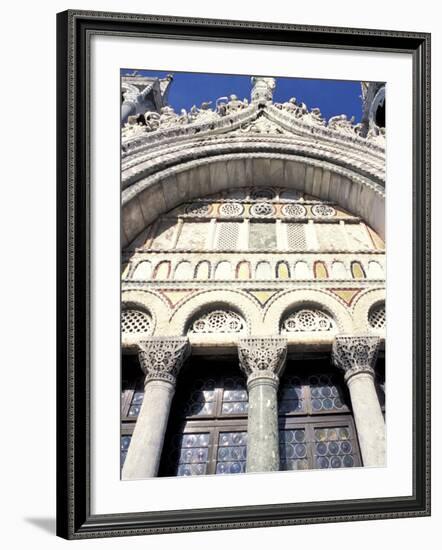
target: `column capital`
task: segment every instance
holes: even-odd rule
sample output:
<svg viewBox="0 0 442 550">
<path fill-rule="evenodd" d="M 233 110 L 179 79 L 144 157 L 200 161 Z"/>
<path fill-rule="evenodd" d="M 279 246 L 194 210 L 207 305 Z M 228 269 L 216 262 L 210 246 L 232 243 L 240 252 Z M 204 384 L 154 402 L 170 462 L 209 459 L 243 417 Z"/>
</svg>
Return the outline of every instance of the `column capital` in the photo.
<svg viewBox="0 0 442 550">
<path fill-rule="evenodd" d="M 190 355 L 190 347 L 188 337 L 151 337 L 139 342 L 138 345 L 138 353 L 140 364 L 146 376 L 145 382 L 153 380 L 161 380 L 175 384 L 177 376 L 185 360 Z"/>
<path fill-rule="evenodd" d="M 344 378 L 346 382 L 355 374 L 366 373 L 374 376 L 374 369 L 378 353 L 380 342 L 380 337 L 371 335 L 339 335 L 335 337 L 332 350 L 333 361 L 336 366 L 344 372 Z"/>
<path fill-rule="evenodd" d="M 239 339 L 238 346 L 238 351 L 240 366 L 247 376 L 248 385 L 255 380 L 264 378 L 269 379 L 276 384 L 279 382 L 279 376 L 284 367 L 287 353 L 287 339 L 279 336 L 274 336 L 270 337 L 255 337 Z"/>
</svg>

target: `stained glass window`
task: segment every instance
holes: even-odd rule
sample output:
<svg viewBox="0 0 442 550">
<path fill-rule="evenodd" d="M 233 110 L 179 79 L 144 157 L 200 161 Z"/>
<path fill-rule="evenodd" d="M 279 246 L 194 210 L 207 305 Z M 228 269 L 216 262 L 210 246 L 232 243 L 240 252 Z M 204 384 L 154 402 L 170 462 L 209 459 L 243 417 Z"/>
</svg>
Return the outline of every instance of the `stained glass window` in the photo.
<svg viewBox="0 0 442 550">
<path fill-rule="evenodd" d="M 209 449 L 210 433 L 186 433 L 175 438 L 175 446 L 174 451 L 179 450 L 179 455 L 178 466 L 176 476 L 202 475 L 206 475 Z"/>
<path fill-rule="evenodd" d="M 351 467 L 355 466 L 356 450 L 354 430 L 348 425 L 343 425 L 328 427 L 318 427 L 314 429 L 314 467 L 323 469 L 326 468 L 332 468 Z"/>
<path fill-rule="evenodd" d="M 279 434 L 280 470 L 290 470 L 309 469 L 309 461 L 307 455 L 307 450 L 306 431 L 304 427 L 300 429 L 290 429 L 280 430 Z"/>
<path fill-rule="evenodd" d="M 120 463 L 121 467 L 123 467 L 129 447 L 132 435 L 125 435 L 121 435 L 120 452 Z"/>
<path fill-rule="evenodd" d="M 246 464 L 247 452 L 247 432 L 245 431 L 237 432 L 222 432 L 219 434 L 217 454 L 216 474 L 231 474 L 244 473 Z"/>
</svg>

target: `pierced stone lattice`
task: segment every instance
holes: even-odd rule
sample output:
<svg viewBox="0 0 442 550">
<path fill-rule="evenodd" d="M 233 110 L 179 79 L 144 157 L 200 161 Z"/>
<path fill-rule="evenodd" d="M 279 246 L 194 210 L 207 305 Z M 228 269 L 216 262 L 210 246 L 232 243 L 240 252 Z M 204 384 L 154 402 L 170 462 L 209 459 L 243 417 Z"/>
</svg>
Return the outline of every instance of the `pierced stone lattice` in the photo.
<svg viewBox="0 0 442 550">
<path fill-rule="evenodd" d="M 232 202 L 230 203 L 226 203 L 222 204 L 219 208 L 219 212 L 222 216 L 231 217 L 239 216 L 243 214 L 244 208 L 243 204 Z"/>
<path fill-rule="evenodd" d="M 237 248 L 239 233 L 239 224 L 234 222 L 230 222 L 226 223 L 221 223 L 217 224 L 218 226 L 217 238 L 216 247 L 219 250 L 236 250 Z"/>
<path fill-rule="evenodd" d="M 332 217 L 336 215 L 336 211 L 332 206 L 320 204 L 317 204 L 312 206 L 311 211 L 312 209 L 312 214 L 317 217 Z"/>
<path fill-rule="evenodd" d="M 385 304 L 380 304 L 371 308 L 369 312 L 368 319 L 370 326 L 375 329 L 381 329 L 385 328 L 386 321 Z"/>
<path fill-rule="evenodd" d="M 250 211 L 253 216 L 260 217 L 268 217 L 274 214 L 275 210 L 273 206 L 269 203 L 266 203 L 262 202 L 264 203 L 259 203 L 255 204 L 252 206 Z"/>
<path fill-rule="evenodd" d="M 211 206 L 212 205 L 206 204 L 195 203 L 188 206 L 187 205 L 186 212 L 187 214 L 197 216 L 204 216 L 209 214 L 211 210 Z"/>
<path fill-rule="evenodd" d="M 294 332 L 324 332 L 333 330 L 334 326 L 333 320 L 325 313 L 319 310 L 303 309 L 290 314 L 283 322 L 282 327 L 283 332 L 291 333 Z"/>
<path fill-rule="evenodd" d="M 282 207 L 281 211 L 284 217 L 305 217 L 306 215 L 306 208 L 303 206 L 299 204 L 286 204 Z"/>
<path fill-rule="evenodd" d="M 152 320 L 150 316 L 146 313 L 142 311 L 131 309 L 127 309 L 122 311 L 121 316 L 121 329 L 124 334 L 138 334 L 136 333 L 150 334 L 152 330 Z"/>
<path fill-rule="evenodd" d="M 304 224 L 293 224 L 289 223 L 291 224 L 287 224 L 287 236 L 289 248 L 292 250 L 306 250 L 306 242 L 305 229 Z"/>
<path fill-rule="evenodd" d="M 215 310 L 205 314 L 193 322 L 189 331 L 190 333 L 203 334 L 226 333 L 241 333 L 245 331 L 246 325 L 244 320 L 236 313 L 232 311 L 219 310 Z"/>
</svg>

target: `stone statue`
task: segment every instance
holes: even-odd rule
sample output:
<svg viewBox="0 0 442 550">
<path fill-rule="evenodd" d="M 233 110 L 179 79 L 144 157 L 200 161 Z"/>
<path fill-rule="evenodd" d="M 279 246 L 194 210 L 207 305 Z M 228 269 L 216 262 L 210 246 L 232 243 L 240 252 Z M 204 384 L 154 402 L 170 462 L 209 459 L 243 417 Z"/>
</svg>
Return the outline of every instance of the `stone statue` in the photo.
<svg viewBox="0 0 442 550">
<path fill-rule="evenodd" d="M 268 77 L 252 77 L 251 80 L 253 88 L 252 87 L 251 96 L 252 102 L 262 102 L 264 103 L 272 101 L 273 97 L 273 92 L 276 86 L 276 82 L 274 78 Z"/>
<path fill-rule="evenodd" d="M 338 131 L 342 133 L 355 134 L 354 119 L 354 115 L 349 120 L 345 114 L 335 116 L 331 117 L 328 122 L 328 127 L 332 130 Z"/>
</svg>

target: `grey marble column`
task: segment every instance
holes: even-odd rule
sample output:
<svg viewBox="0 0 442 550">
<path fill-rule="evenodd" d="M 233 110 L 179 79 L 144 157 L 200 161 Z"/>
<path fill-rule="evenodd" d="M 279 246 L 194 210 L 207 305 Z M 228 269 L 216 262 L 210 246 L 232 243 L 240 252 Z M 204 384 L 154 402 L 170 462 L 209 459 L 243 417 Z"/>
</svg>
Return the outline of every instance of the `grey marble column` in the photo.
<svg viewBox="0 0 442 550">
<path fill-rule="evenodd" d="M 344 378 L 349 389 L 353 412 L 364 466 L 385 466 L 385 424 L 374 382 L 375 373 L 374 369 L 376 362 L 380 341 L 379 337 L 370 335 L 352 336 L 341 335 L 336 337 L 333 346 L 333 358 L 335 365 L 344 372 Z"/>
<path fill-rule="evenodd" d="M 247 376 L 247 385 L 249 396 L 247 446 L 247 457 L 246 472 L 259 472 L 279 470 L 279 440 L 277 392 L 279 384 L 279 377 L 285 365 L 287 349 L 287 342 L 285 338 L 279 337 L 257 337 L 253 338 L 240 339 L 238 347 L 240 366 Z"/>
<path fill-rule="evenodd" d="M 139 343 L 139 358 L 141 366 L 145 374 L 145 389 L 144 398 L 131 440 L 122 473 L 122 479 L 126 480 L 143 479 L 157 476 L 162 449 L 169 416 L 170 408 L 176 385 L 176 378 L 182 365 L 190 352 L 190 347 L 187 337 L 165 338 L 153 337 Z"/>
</svg>

